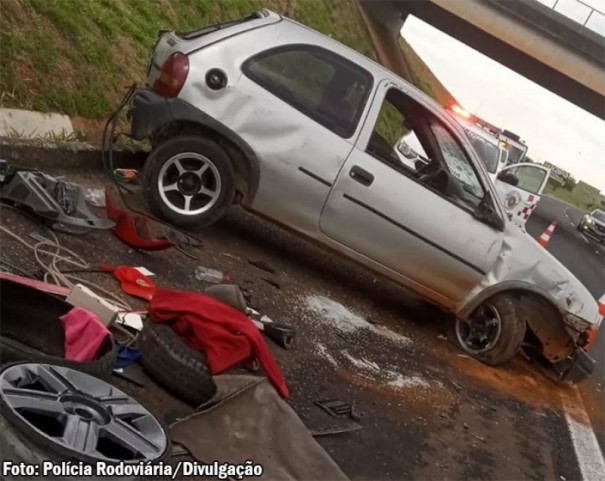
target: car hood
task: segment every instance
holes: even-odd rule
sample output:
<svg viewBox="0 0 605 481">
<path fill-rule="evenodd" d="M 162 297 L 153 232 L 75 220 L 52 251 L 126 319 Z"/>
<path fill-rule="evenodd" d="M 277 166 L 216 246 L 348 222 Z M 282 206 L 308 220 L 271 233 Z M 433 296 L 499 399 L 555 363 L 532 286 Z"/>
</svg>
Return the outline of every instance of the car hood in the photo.
<svg viewBox="0 0 605 481">
<path fill-rule="evenodd" d="M 562 314 L 567 324 L 574 324 L 574 317 L 582 320 L 586 324 L 583 328 L 598 326 L 602 320 L 599 314 L 597 302 L 584 285 L 559 261 L 524 230 L 508 222 L 499 255 L 491 270 L 483 279 L 467 299 L 469 304 L 474 296 L 478 296 L 487 290 L 497 292 L 499 287 L 504 287 L 512 289 L 526 289 L 543 295 L 552 301 Z"/>
</svg>

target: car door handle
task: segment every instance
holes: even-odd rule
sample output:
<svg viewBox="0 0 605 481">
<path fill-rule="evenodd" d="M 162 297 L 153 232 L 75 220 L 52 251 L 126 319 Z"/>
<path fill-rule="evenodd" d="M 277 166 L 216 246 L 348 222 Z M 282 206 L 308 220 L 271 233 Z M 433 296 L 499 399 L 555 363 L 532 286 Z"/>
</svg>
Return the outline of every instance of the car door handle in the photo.
<svg viewBox="0 0 605 481">
<path fill-rule="evenodd" d="M 357 166 L 353 166 L 350 171 L 350 177 L 365 186 L 370 186 L 374 180 L 374 176 L 369 172 Z"/>
</svg>

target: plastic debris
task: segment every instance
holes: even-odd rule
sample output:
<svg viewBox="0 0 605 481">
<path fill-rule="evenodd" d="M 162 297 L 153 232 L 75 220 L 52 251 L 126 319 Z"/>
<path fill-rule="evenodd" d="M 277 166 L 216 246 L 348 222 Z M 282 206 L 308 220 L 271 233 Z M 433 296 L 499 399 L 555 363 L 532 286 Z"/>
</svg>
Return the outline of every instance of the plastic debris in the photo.
<svg viewBox="0 0 605 481">
<path fill-rule="evenodd" d="M 138 177 L 138 171 L 134 169 L 128 169 L 118 168 L 114 170 L 114 176 L 118 182 L 130 183 L 135 182 Z"/>
<path fill-rule="evenodd" d="M 103 189 L 95 188 L 87 188 L 85 194 L 85 198 L 88 203 L 93 206 L 98 207 L 105 207 L 105 192 Z"/>
<path fill-rule="evenodd" d="M 198 266 L 195 270 L 195 278 L 200 281 L 204 281 L 213 284 L 230 283 L 231 281 L 229 274 L 226 274 L 221 271 L 209 268 L 202 266 Z"/>
</svg>

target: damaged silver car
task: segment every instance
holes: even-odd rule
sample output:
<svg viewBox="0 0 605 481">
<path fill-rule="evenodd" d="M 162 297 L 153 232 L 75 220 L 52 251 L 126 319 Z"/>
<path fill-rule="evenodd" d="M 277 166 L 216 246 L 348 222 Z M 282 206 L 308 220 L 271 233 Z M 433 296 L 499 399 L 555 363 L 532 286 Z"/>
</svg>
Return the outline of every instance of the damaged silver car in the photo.
<svg viewBox="0 0 605 481">
<path fill-rule="evenodd" d="M 146 88 L 138 92 L 130 103 L 131 137 L 151 140 L 152 149 L 145 166 L 144 189 L 152 211 L 172 223 L 192 228 L 214 223 L 235 201 L 251 211 L 302 234 L 400 284 L 455 314 L 453 336 L 462 349 L 491 366 L 506 362 L 524 346 L 542 361 L 558 379 L 576 382 L 591 372 L 594 364 L 585 349 L 601 321 L 596 301 L 582 284 L 537 242 L 510 222 L 494 186 L 461 127 L 435 101 L 388 70 L 339 43 L 279 14 L 264 10 L 242 19 L 189 32 L 161 32 L 150 59 Z M 405 135 L 423 162 L 403 162 L 395 147 Z"/>
</svg>

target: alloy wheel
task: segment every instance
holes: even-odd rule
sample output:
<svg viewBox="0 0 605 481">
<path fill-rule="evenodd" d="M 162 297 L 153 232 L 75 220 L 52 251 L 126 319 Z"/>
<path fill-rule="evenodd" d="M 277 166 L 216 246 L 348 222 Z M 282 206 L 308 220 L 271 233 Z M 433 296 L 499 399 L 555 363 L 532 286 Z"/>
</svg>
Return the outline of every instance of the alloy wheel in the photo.
<svg viewBox="0 0 605 481">
<path fill-rule="evenodd" d="M 459 343 L 467 352 L 474 353 L 480 353 L 492 349 L 500 338 L 502 327 L 502 322 L 499 314 L 497 310 L 492 304 L 486 303 L 467 321 L 456 320 L 456 336 Z"/>
<path fill-rule="evenodd" d="M 0 407 L 5 418 L 27 437 L 35 442 L 36 438 L 44 438 L 61 451 L 87 462 L 128 462 L 155 461 L 162 458 L 168 447 L 168 438 L 161 424 L 149 411 L 128 395 L 106 382 L 81 372 L 65 367 L 42 364 L 27 363 L 8 366 L 0 374 Z"/>
<path fill-rule="evenodd" d="M 162 165 L 158 176 L 157 185 L 160 197 L 167 207 L 178 214 L 191 216 L 201 214 L 211 209 L 217 202 L 220 195 L 222 186 L 220 174 L 215 164 L 205 156 L 194 152 L 184 152 L 173 156 Z"/>
</svg>

